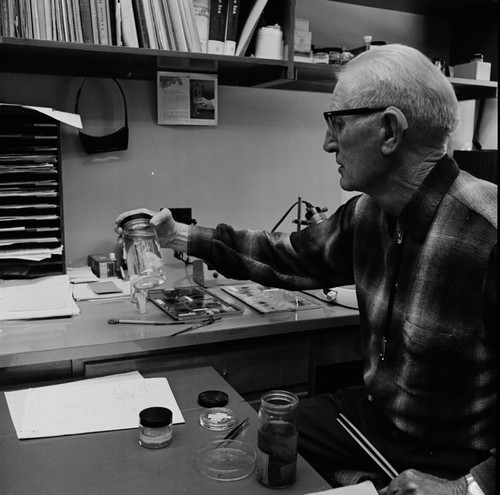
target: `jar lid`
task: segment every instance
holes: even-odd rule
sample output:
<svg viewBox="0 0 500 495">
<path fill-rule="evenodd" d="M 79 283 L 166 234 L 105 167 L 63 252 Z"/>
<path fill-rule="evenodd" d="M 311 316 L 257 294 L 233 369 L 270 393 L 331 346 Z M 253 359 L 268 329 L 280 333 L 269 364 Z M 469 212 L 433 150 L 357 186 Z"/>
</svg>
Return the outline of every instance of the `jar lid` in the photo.
<svg viewBox="0 0 500 495">
<path fill-rule="evenodd" d="M 170 425 L 172 422 L 172 412 L 170 409 L 162 407 L 151 407 L 143 410 L 139 413 L 140 420 L 140 424 L 145 427 L 157 428 Z"/>
<path fill-rule="evenodd" d="M 228 396 L 226 392 L 215 390 L 206 390 L 208 391 L 201 392 L 198 396 L 198 403 L 200 406 L 209 408 L 216 407 L 222 407 L 228 404 Z"/>
<path fill-rule="evenodd" d="M 132 222 L 138 220 L 145 220 L 149 221 L 152 217 L 152 215 L 148 213 L 137 213 L 128 216 L 123 219 L 122 220 L 119 225 L 123 230 L 129 222 Z"/>
<path fill-rule="evenodd" d="M 213 407 L 215 408 L 210 408 L 203 411 L 200 416 L 200 422 L 201 426 L 209 430 L 218 431 L 226 430 L 230 428 L 235 425 L 236 421 L 236 417 L 230 409 L 222 407 Z"/>
</svg>

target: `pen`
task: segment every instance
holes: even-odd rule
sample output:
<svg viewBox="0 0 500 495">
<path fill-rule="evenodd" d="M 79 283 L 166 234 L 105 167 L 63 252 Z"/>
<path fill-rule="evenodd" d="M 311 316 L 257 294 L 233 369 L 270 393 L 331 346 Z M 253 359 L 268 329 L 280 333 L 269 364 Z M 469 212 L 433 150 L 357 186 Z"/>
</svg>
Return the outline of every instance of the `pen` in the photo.
<svg viewBox="0 0 500 495">
<path fill-rule="evenodd" d="M 111 325 L 116 324 L 125 324 L 148 325 L 177 325 L 186 324 L 186 322 L 180 322 L 176 321 L 174 322 L 166 321 L 168 322 L 156 321 L 145 320 L 127 319 L 109 319 L 107 323 Z"/>
<path fill-rule="evenodd" d="M 211 318 L 207 320 L 205 320 L 197 324 L 192 326 L 185 329 L 180 330 L 170 335 L 170 337 L 172 337 L 194 329 L 200 328 L 214 323 L 222 318 L 218 317 L 220 318 Z"/>
</svg>

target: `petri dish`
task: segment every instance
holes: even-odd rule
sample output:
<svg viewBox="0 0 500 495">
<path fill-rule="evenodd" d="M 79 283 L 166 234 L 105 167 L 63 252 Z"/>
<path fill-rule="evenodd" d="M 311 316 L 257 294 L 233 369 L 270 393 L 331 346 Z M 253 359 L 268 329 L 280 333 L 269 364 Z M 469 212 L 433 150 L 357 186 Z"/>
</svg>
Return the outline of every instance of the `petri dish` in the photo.
<svg viewBox="0 0 500 495">
<path fill-rule="evenodd" d="M 233 412 L 230 409 L 222 407 L 215 407 L 204 410 L 201 414 L 200 417 L 200 425 L 209 430 L 216 431 L 221 431 L 226 430 L 234 426 L 237 419 Z"/>
<path fill-rule="evenodd" d="M 215 440 L 201 447 L 196 454 L 196 465 L 199 472 L 211 479 L 222 481 L 233 481 L 242 479 L 250 475 L 255 470 L 256 453 L 255 449 L 249 444 L 238 440 Z"/>
</svg>

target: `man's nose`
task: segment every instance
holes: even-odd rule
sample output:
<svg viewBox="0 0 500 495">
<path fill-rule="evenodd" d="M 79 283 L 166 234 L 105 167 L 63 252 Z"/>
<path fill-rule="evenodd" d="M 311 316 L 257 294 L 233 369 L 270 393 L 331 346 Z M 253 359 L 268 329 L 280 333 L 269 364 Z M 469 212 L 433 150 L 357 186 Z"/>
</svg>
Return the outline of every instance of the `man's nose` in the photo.
<svg viewBox="0 0 500 495">
<path fill-rule="evenodd" d="M 326 133 L 324 142 L 323 147 L 324 151 L 328 153 L 334 153 L 338 151 L 338 144 L 336 138 L 330 129 L 328 129 Z"/>
</svg>

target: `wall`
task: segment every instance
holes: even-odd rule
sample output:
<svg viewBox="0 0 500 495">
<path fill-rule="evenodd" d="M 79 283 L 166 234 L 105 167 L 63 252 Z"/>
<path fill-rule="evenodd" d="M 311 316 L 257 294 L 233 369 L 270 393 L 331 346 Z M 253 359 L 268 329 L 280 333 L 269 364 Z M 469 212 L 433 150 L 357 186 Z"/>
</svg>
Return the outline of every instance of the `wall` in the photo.
<svg viewBox="0 0 500 495">
<path fill-rule="evenodd" d="M 242 227 L 271 229 L 299 196 L 331 211 L 340 204 L 340 191 L 334 158 L 322 150 L 325 127 L 322 112 L 329 108 L 329 95 L 275 90 L 221 87 L 219 93 L 219 125 L 215 127 L 156 126 L 156 91 L 154 83 L 141 81 L 120 81 L 126 94 L 129 110 L 130 141 L 128 151 L 87 156 L 80 143 L 76 129 L 62 126 L 64 205 L 67 261 L 76 265 L 85 263 L 87 254 L 110 251 L 115 240 L 114 220 L 118 213 L 141 205 L 155 210 L 162 207 L 192 207 L 194 218 L 201 224 L 210 225 L 223 221 Z M 0 101 L 48 106 L 64 111 L 74 111 L 74 102 L 81 79 L 13 74 L 1 74 L 0 79 Z M 80 104 L 80 109 L 86 133 L 101 134 L 117 129 L 121 124 L 122 109 L 118 92 L 110 81 L 97 80 L 85 87 Z M 294 229 L 292 213 L 283 225 L 284 229 Z M 108 119 L 104 127 L 95 125 L 102 119 Z"/>
<path fill-rule="evenodd" d="M 114 219 L 122 211 L 140 206 L 156 209 L 163 207 L 191 207 L 198 223 L 205 225 L 227 222 L 235 226 L 270 230 L 299 196 L 332 212 L 342 201 L 335 158 L 322 150 L 325 127 L 322 112 L 329 108 L 329 94 L 248 88 L 219 87 L 219 125 L 215 127 L 163 126 L 156 125 L 156 84 L 144 81 L 121 81 L 129 106 L 130 143 L 127 151 L 88 156 L 82 148 L 76 128 L 62 126 L 64 218 L 66 233 L 66 258 L 69 265 L 84 265 L 88 254 L 112 251 L 115 240 Z M 339 9 L 332 11 L 333 32 L 341 33 L 340 26 L 350 26 L 357 22 L 357 32 L 344 29 L 337 39 L 348 47 L 357 46 L 363 34 L 371 34 L 377 39 L 405 42 L 424 50 L 433 43 L 446 53 L 446 45 L 432 37 L 421 15 L 399 14 L 393 20 L 390 11 L 338 4 Z M 0 101 L 52 107 L 59 110 L 72 112 L 81 78 L 2 73 L 0 77 Z M 82 95 L 80 109 L 86 133 L 108 134 L 122 125 L 122 103 L 116 88 L 110 80 L 89 80 Z M 488 121 L 481 134 L 488 136 L 482 147 L 496 147 L 496 99 L 494 108 L 488 107 Z M 301 0 L 297 5 L 307 10 L 300 15 L 312 17 L 315 13 L 310 0 Z M 294 211 L 282 225 L 283 230 L 293 230 Z M 370 18 L 370 25 L 359 27 L 359 21 Z M 313 0 L 333 7 L 337 2 Z"/>
</svg>

